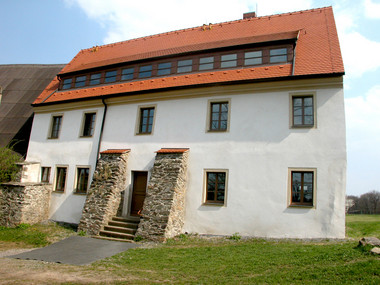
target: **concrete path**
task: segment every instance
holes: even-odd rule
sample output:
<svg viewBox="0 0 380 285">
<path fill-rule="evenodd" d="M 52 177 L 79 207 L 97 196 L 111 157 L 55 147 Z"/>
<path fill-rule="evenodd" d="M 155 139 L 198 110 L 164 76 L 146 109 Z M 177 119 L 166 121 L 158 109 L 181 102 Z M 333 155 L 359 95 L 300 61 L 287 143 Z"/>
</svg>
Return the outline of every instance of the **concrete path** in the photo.
<svg viewBox="0 0 380 285">
<path fill-rule="evenodd" d="M 92 238 L 76 236 L 72 236 L 68 238 L 43 248 L 37 249 L 16 255 L 8 256 L 10 258 L 36 260 L 77 265 L 85 265 L 104 258 L 109 257 L 132 248 L 139 247 L 140 245 L 134 243 L 110 241 Z"/>
</svg>

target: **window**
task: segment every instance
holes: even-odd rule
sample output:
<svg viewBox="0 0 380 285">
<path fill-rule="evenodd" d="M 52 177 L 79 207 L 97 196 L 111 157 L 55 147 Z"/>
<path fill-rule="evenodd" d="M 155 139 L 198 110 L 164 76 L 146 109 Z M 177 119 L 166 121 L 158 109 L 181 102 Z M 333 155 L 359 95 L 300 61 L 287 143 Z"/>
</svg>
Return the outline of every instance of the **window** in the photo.
<svg viewBox="0 0 380 285">
<path fill-rule="evenodd" d="M 86 80 L 86 76 L 78 76 L 80 77 L 76 77 L 75 80 L 75 87 L 81 87 L 85 86 Z"/>
<path fill-rule="evenodd" d="M 153 76 L 152 75 L 152 65 L 149 65 L 145 66 L 141 66 L 139 70 L 139 78 L 144 78 Z"/>
<path fill-rule="evenodd" d="M 155 108 L 154 107 L 151 107 L 147 108 L 140 108 L 140 112 L 139 129 L 138 133 L 141 134 L 150 134 L 152 133 L 154 118 L 154 112 Z"/>
<path fill-rule="evenodd" d="M 252 51 L 250 52 L 245 52 L 244 57 L 244 65 L 253 65 L 262 64 L 262 51 Z"/>
<path fill-rule="evenodd" d="M 162 63 L 158 64 L 158 68 L 157 73 L 158 76 L 162 75 L 166 75 L 171 73 L 171 69 L 172 63 L 170 62 L 166 62 L 168 63 Z"/>
<path fill-rule="evenodd" d="M 311 96 L 293 96 L 292 99 L 292 123 L 293 127 L 310 127 L 314 126 L 314 104 L 313 95 L 309 95 Z"/>
<path fill-rule="evenodd" d="M 62 120 L 62 116 L 60 115 L 58 116 L 53 116 L 52 119 L 52 123 L 50 137 L 48 138 L 55 139 L 59 137 L 59 136 L 61 125 Z"/>
<path fill-rule="evenodd" d="M 290 205 L 313 206 L 314 201 L 315 183 L 315 169 L 313 170 L 291 170 L 290 173 L 291 190 Z"/>
<path fill-rule="evenodd" d="M 66 177 L 67 171 L 67 167 L 57 167 L 56 170 L 56 176 L 55 187 L 55 191 L 59 192 L 63 192 L 65 189 Z"/>
<path fill-rule="evenodd" d="M 207 170 L 206 172 L 205 170 L 205 203 L 208 204 L 224 205 L 226 200 L 227 180 L 227 171 L 223 171 L 219 170 L 215 171 L 211 170 Z"/>
<path fill-rule="evenodd" d="M 127 68 L 122 70 L 121 79 L 122 80 L 132 80 L 134 76 L 134 67 L 130 67 L 132 68 Z"/>
<path fill-rule="evenodd" d="M 207 57 L 201 58 L 199 60 L 199 70 L 209 70 L 214 68 L 214 58 L 212 55 L 211 57 Z"/>
<path fill-rule="evenodd" d="M 117 71 L 115 70 L 113 71 L 108 71 L 105 73 L 105 77 L 104 82 L 107 83 L 114 82 L 116 81 Z"/>
<path fill-rule="evenodd" d="M 270 52 L 270 63 L 286 62 L 287 60 L 287 48 L 281 48 L 279 49 L 271 49 Z"/>
<path fill-rule="evenodd" d="M 91 74 L 90 79 L 89 85 L 90 84 L 91 85 L 95 85 L 100 84 L 101 74 L 102 73 L 99 73 L 95 74 Z"/>
<path fill-rule="evenodd" d="M 41 182 L 49 183 L 50 181 L 50 177 L 51 167 L 42 167 L 41 170 Z"/>
<path fill-rule="evenodd" d="M 82 135 L 84 137 L 90 137 L 93 135 L 95 123 L 96 115 L 96 113 L 85 113 L 84 116 L 83 128 Z"/>
<path fill-rule="evenodd" d="M 178 73 L 191 72 L 192 70 L 192 59 L 187 59 L 189 60 L 180 60 L 178 61 L 177 72 Z"/>
<path fill-rule="evenodd" d="M 89 176 L 89 168 L 83 167 L 78 167 L 77 169 L 76 186 L 75 188 L 77 193 L 85 193 L 87 192 Z"/>
<path fill-rule="evenodd" d="M 237 65 L 237 54 L 230 54 L 226 55 L 222 55 L 221 58 L 221 68 L 234 67 L 238 66 Z"/>
<path fill-rule="evenodd" d="M 72 78 L 67 78 L 69 79 L 65 79 L 63 80 L 62 89 L 67 89 L 71 88 L 72 80 Z"/>
<path fill-rule="evenodd" d="M 211 102 L 210 109 L 210 121 L 209 130 L 212 131 L 226 131 L 228 126 L 228 108 L 229 102 L 227 101 L 228 102 L 222 101 L 224 102 Z"/>
</svg>

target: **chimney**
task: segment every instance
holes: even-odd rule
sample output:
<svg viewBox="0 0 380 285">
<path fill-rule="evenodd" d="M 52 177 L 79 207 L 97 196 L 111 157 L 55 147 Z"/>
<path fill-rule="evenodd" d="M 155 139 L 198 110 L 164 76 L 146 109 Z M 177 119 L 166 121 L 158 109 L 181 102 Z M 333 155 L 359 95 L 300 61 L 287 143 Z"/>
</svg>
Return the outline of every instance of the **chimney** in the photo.
<svg viewBox="0 0 380 285">
<path fill-rule="evenodd" d="M 255 18 L 256 16 L 256 12 L 247 12 L 249 13 L 244 13 L 243 15 L 243 19 Z"/>
</svg>

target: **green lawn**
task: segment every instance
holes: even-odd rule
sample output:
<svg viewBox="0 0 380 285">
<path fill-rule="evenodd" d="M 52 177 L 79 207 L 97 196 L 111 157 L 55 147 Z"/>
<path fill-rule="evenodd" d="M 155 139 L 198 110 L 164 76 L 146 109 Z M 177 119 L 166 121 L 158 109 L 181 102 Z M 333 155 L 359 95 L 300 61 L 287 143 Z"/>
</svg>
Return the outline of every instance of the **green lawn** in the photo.
<svg viewBox="0 0 380 285">
<path fill-rule="evenodd" d="M 0 235 L 1 249 L 13 248 L 34 247 L 41 247 L 65 238 L 71 235 L 76 234 L 74 230 L 69 228 L 60 226 L 52 222 L 47 224 L 37 224 L 33 225 L 23 224 L 20 225 L 15 228 L 0 227 Z"/>
<path fill-rule="evenodd" d="M 367 249 L 358 247 L 358 239 L 364 236 L 379 236 L 380 227 L 379 216 L 360 216 L 347 216 L 347 235 L 356 240 L 336 241 L 332 240 L 318 241 L 246 239 L 238 239 L 236 234 L 233 239 L 223 238 L 201 238 L 197 236 L 182 235 L 163 244 L 153 245 L 146 244 L 141 248 L 132 249 L 107 259 L 96 262 L 88 266 L 54 266 L 54 271 L 61 272 L 72 271 L 82 276 L 96 276 L 96 280 L 102 280 L 100 276 L 107 276 L 107 284 L 251 284 L 380 284 L 380 257 L 369 253 Z M 60 227 L 54 224 L 46 225 L 24 226 L 14 229 L 0 228 L 0 241 L 18 241 L 39 246 L 50 242 L 53 238 L 58 239 L 75 233 L 71 230 Z M 44 273 L 50 265 L 44 265 L 39 270 Z"/>
<path fill-rule="evenodd" d="M 365 236 L 368 237 L 372 236 L 380 239 L 380 215 L 346 215 L 346 236 L 354 238 L 360 238 Z"/>
<path fill-rule="evenodd" d="M 195 237 L 184 242 L 180 240 L 175 241 L 157 248 L 129 250 L 112 258 L 94 264 L 93 268 L 97 271 L 111 272 L 117 276 L 123 277 L 128 276 L 133 284 L 175 283 L 180 284 L 300 284 L 308 283 L 321 284 L 380 284 L 380 259 L 356 247 L 358 242 L 332 242 L 270 241 L 259 240 L 233 241 L 222 239 L 216 241 L 200 241 Z"/>
</svg>

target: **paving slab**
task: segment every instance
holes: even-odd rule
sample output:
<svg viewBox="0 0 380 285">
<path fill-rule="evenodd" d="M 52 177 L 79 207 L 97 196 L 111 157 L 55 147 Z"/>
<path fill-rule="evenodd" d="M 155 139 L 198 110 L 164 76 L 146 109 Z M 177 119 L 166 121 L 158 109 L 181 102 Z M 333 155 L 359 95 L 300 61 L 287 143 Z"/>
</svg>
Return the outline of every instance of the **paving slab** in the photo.
<svg viewBox="0 0 380 285">
<path fill-rule="evenodd" d="M 106 258 L 129 249 L 139 247 L 139 244 L 124 242 L 111 241 L 79 236 L 72 236 L 63 240 L 43 248 L 41 248 L 15 255 L 7 256 L 7 257 L 11 258 L 31 260 L 37 260 L 60 263 L 78 265 L 84 265 L 91 264 L 92 262 Z"/>
</svg>

